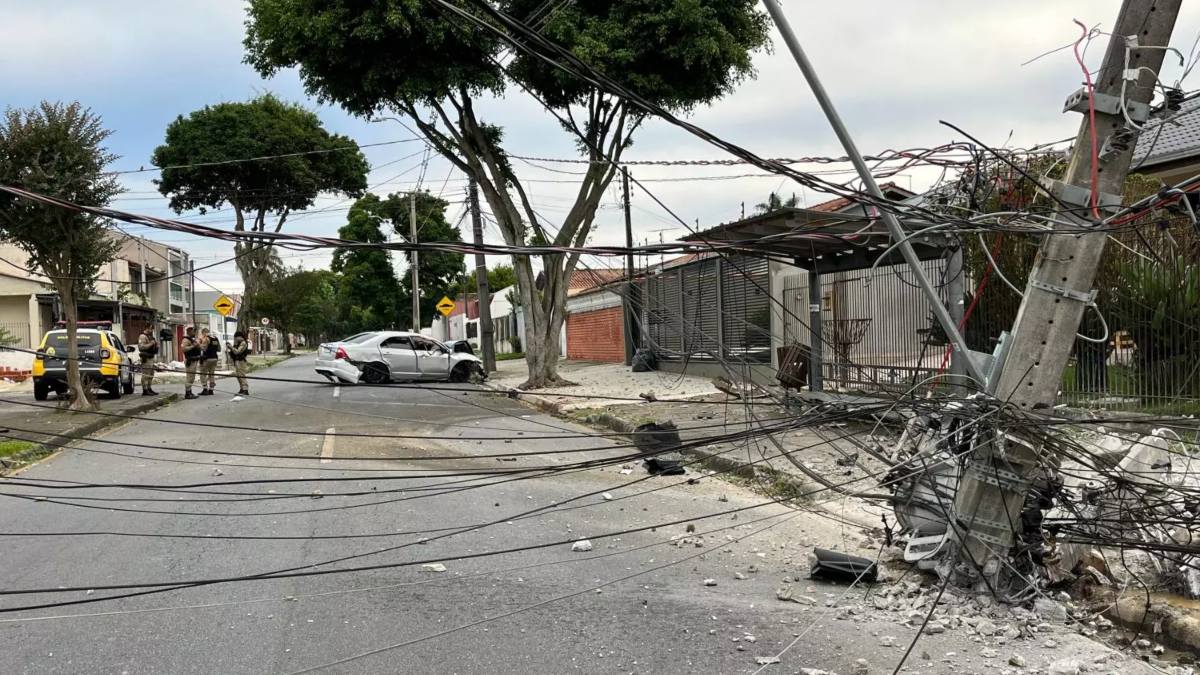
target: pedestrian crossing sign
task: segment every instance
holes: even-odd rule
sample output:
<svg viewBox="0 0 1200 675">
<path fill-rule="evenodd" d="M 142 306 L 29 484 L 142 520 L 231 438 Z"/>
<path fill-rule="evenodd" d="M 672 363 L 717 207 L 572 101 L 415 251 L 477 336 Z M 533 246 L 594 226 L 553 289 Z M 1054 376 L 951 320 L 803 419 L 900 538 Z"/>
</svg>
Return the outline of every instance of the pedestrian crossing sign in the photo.
<svg viewBox="0 0 1200 675">
<path fill-rule="evenodd" d="M 448 297 L 444 296 L 436 305 L 436 309 L 444 316 L 449 316 L 456 306 L 454 301 Z"/>
<path fill-rule="evenodd" d="M 223 294 L 213 303 L 213 308 L 223 316 L 229 316 L 233 311 L 235 307 L 234 301 L 227 296 Z"/>
</svg>

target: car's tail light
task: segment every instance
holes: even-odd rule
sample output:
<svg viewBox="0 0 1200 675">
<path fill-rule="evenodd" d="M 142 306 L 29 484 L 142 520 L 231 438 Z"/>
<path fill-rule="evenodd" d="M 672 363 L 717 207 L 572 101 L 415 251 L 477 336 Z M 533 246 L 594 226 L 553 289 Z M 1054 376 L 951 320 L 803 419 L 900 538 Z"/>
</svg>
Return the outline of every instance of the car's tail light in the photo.
<svg viewBox="0 0 1200 675">
<path fill-rule="evenodd" d="M 111 356 L 111 352 L 106 349 L 102 349 L 99 353 L 99 358 L 103 360 L 108 360 Z"/>
<path fill-rule="evenodd" d="M 342 347 L 338 347 L 335 356 L 335 360 L 349 360 L 349 357 L 346 351 Z"/>
</svg>

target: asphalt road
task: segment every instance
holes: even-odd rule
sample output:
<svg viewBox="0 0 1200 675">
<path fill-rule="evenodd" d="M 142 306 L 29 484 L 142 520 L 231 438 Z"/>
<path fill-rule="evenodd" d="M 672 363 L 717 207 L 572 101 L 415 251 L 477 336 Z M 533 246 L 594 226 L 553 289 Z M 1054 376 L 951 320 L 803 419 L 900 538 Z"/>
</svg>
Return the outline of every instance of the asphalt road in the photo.
<svg viewBox="0 0 1200 675">
<path fill-rule="evenodd" d="M 577 462 L 617 458 L 629 451 L 616 439 L 589 437 L 588 430 L 541 414 L 492 393 L 449 391 L 454 385 L 407 388 L 333 387 L 311 373 L 311 357 L 300 357 L 257 374 L 312 383 L 254 382 L 251 399 L 231 401 L 235 383 L 222 383 L 216 396 L 173 404 L 33 467 L 18 479 L 146 486 L 203 485 L 184 492 L 129 488 L 53 489 L 7 481 L 0 485 L 0 559 L 4 590 L 78 588 L 63 592 L 0 596 L 0 669 L 7 673 L 342 673 L 754 672 L 757 657 L 773 656 L 801 636 L 771 672 L 794 672 L 803 666 L 852 673 L 854 659 L 867 658 L 874 672 L 890 672 L 915 631 L 886 616 L 838 620 L 824 602 L 841 596 L 845 587 L 807 581 L 807 554 L 816 538 L 861 544 L 857 530 L 773 504 L 751 491 L 709 477 L 691 485 L 682 477 L 647 478 L 639 463 L 579 470 Z M 952 650 L 955 673 L 986 670 L 977 645 L 950 633 L 928 637 L 918 650 L 937 655 L 930 661 L 913 656 L 913 671 L 944 673 Z M 14 608 L 44 603 L 94 601 L 120 592 L 95 587 L 258 575 L 284 569 L 321 575 L 215 583 L 122 599 L 23 611 Z M 779 602 L 775 590 L 793 578 L 818 606 Z M 339 481 L 235 484 L 239 480 L 344 479 Z M 594 550 L 573 553 L 570 541 L 590 537 Z M 604 538 L 608 534 L 672 521 L 685 522 Z M 703 543 L 681 542 L 689 522 Z M 419 563 L 437 559 L 447 570 L 430 572 Z M 898 636 L 897 648 L 881 643 L 880 634 Z M 862 599 L 856 587 L 846 601 Z"/>
</svg>

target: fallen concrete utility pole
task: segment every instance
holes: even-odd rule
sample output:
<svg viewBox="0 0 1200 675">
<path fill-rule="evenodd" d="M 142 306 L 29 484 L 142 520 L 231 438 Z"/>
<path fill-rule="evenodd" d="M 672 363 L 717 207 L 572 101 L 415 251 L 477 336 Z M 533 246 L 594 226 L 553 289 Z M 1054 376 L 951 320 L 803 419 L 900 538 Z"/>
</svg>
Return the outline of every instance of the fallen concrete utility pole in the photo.
<svg viewBox="0 0 1200 675">
<path fill-rule="evenodd" d="M 785 17 L 778 0 L 763 0 L 766 7 L 862 182 L 866 192 L 881 201 L 884 196 L 838 113 Z M 965 340 L 937 292 L 919 264 L 919 260 L 898 219 L 888 210 L 880 209 L 881 217 L 893 239 L 898 242 L 898 247 L 923 292 L 928 299 L 935 316 L 957 353 L 964 355 L 970 354 Z M 962 362 L 967 374 L 982 386 L 984 379 L 978 365 L 971 358 L 963 358 Z"/>
<path fill-rule="evenodd" d="M 1126 115 L 1141 126 L 1148 119 L 1150 102 L 1182 0 L 1127 0 L 1123 3 L 1091 96 L 1086 88 L 1069 97 L 1064 110 L 1082 112 L 1084 116 L 1065 178 L 1047 187 L 1054 197 L 1076 209 L 1062 214 L 1057 229 L 1075 231 L 1045 236 L 1038 251 L 1012 331 L 1010 349 L 993 390 L 995 397 L 1019 410 L 1033 413 L 1052 410 L 1083 314 L 1094 304 L 1093 280 L 1107 240 L 1101 222 L 1107 206 L 1119 206 L 1138 131 L 1127 124 Z M 1035 441 L 1023 439 L 1018 428 L 992 442 L 978 443 L 960 483 L 954 506 L 959 532 L 966 536 L 957 570 L 976 583 L 977 591 L 995 587 L 994 583 L 1013 544 L 1031 481 L 1038 473 L 1040 449 Z M 1130 73 L 1125 70 L 1126 48 L 1130 49 Z"/>
</svg>

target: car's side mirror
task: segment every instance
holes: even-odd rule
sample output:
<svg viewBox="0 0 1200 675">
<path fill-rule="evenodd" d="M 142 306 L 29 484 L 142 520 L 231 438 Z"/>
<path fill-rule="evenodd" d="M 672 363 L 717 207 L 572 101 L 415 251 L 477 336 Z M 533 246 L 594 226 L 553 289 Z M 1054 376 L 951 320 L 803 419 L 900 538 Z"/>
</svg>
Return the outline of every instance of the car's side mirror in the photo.
<svg viewBox="0 0 1200 675">
<path fill-rule="evenodd" d="M 127 345 L 124 350 L 128 353 L 133 353 L 136 351 L 136 347 L 135 347 L 131 345 Z"/>
</svg>

